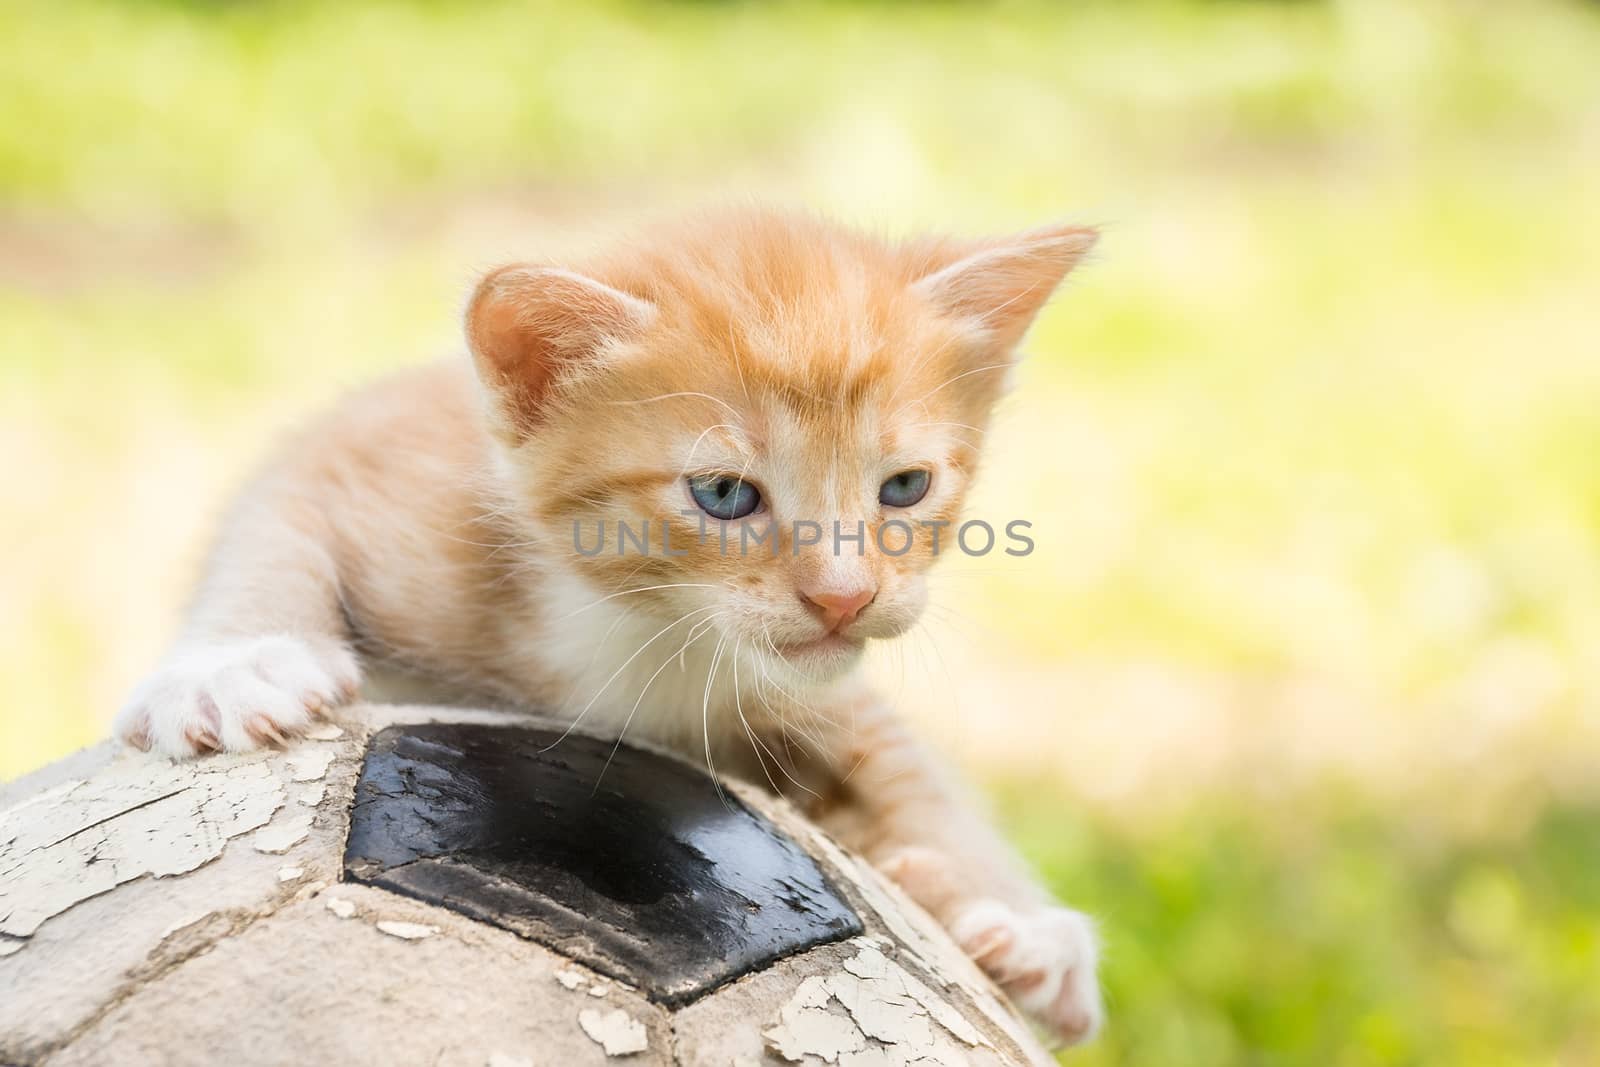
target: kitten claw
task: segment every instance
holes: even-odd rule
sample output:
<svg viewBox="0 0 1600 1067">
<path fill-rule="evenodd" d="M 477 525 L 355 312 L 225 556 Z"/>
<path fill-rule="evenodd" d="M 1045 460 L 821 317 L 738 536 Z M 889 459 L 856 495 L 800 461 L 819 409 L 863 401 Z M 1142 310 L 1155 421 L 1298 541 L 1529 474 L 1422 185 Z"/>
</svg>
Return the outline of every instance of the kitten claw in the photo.
<svg viewBox="0 0 1600 1067">
<path fill-rule="evenodd" d="M 208 725 L 192 724 L 185 729 L 184 735 L 197 752 L 203 754 L 218 751 L 221 746 L 220 740 L 214 728 Z"/>
<path fill-rule="evenodd" d="M 1098 1028 L 1103 1014 L 1096 975 L 1098 951 L 1091 920 L 1077 912 L 1056 906 L 1022 914 L 997 899 L 972 900 L 964 896 L 964 880 L 946 853 L 927 846 L 907 845 L 878 860 L 877 867 L 919 903 L 940 915 L 955 915 L 949 931 L 968 956 L 1028 1014 L 1060 1042 L 1070 1044 L 1088 1039 Z"/>
<path fill-rule="evenodd" d="M 124 738 L 127 744 L 141 751 L 149 751 L 151 742 L 149 734 L 149 723 L 148 716 L 142 710 L 137 713 L 136 718 L 127 728 Z"/>
<path fill-rule="evenodd" d="M 1065 908 L 1051 907 L 1024 914 L 997 900 L 980 900 L 967 906 L 951 925 L 951 934 L 968 954 L 1027 1013 L 1065 1045 L 1089 1039 L 1102 1024 L 1103 1008 L 1096 977 L 1098 949 L 1091 921 L 1085 915 Z"/>
<path fill-rule="evenodd" d="M 245 727 L 247 733 L 263 745 L 279 748 L 285 748 L 288 743 L 288 738 L 275 727 L 271 719 L 265 715 L 256 715 L 247 720 Z"/>
<path fill-rule="evenodd" d="M 182 649 L 138 688 L 117 720 L 116 733 L 132 745 L 179 758 L 218 751 L 246 751 L 267 746 L 282 747 L 305 730 L 316 717 L 324 716 L 358 688 L 359 667 L 351 651 L 332 642 L 273 636 Z"/>
<path fill-rule="evenodd" d="M 1010 949 L 1015 939 L 1014 934 L 1008 927 L 1001 925 L 992 928 L 978 935 L 964 947 L 970 957 L 981 966 L 993 956 L 1004 953 Z"/>
</svg>

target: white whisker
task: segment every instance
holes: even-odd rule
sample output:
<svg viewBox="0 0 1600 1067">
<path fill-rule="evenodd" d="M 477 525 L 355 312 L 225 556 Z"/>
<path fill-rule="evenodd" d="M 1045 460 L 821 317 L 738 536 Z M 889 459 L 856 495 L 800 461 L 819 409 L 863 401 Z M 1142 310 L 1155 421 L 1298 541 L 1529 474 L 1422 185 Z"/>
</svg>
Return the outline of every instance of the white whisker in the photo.
<svg viewBox="0 0 1600 1067">
<path fill-rule="evenodd" d="M 704 747 L 708 771 L 715 789 L 724 806 L 732 811 L 732 805 L 728 800 L 715 770 L 709 731 L 709 699 L 714 680 L 728 636 L 725 634 L 719 637 L 708 671 L 702 706 L 702 719 Z"/>
<path fill-rule="evenodd" d="M 593 793 L 597 793 L 604 774 L 620 748 L 627 730 L 644 699 L 658 676 L 677 658 L 681 664 L 683 653 L 704 630 L 692 628 L 690 633 L 675 655 L 666 657 L 653 673 L 644 685 L 625 719 L 614 744 L 596 780 Z M 712 615 L 696 624 L 697 628 L 705 624 L 713 623 L 721 615 Z"/>
<path fill-rule="evenodd" d="M 695 609 L 676 619 L 647 640 L 614 671 L 573 721 L 559 737 L 542 751 L 549 751 L 568 737 L 615 679 L 652 644 L 664 634 L 690 617 L 714 609 L 713 605 Z"/>
<path fill-rule="evenodd" d="M 743 713 L 738 676 L 738 658 L 739 644 L 736 642 L 733 664 L 736 711 L 747 736 L 751 741 L 753 746 L 760 746 L 755 756 L 774 793 L 781 796 L 782 792 L 766 769 L 765 761 L 761 757 L 761 752 L 766 752 L 784 775 L 801 790 L 820 800 L 818 795 L 798 780 L 764 742 L 760 741 Z"/>
<path fill-rule="evenodd" d="M 562 622 L 606 602 L 623 596 L 652 591 L 679 588 L 715 588 L 714 583 L 667 583 L 623 590 L 600 598 L 580 608 L 548 621 L 552 624 Z"/>
</svg>

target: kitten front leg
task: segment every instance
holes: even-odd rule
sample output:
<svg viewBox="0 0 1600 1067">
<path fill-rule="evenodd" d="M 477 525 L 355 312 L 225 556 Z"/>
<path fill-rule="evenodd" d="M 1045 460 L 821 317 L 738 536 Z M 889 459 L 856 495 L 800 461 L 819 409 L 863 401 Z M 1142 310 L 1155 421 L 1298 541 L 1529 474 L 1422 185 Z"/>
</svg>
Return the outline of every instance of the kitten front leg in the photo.
<svg viewBox="0 0 1600 1067">
<path fill-rule="evenodd" d="M 137 686 L 115 720 L 115 734 L 134 746 L 181 758 L 213 751 L 243 751 L 283 741 L 308 729 L 316 716 L 354 698 L 361 674 L 339 605 L 338 580 L 321 514 L 303 498 L 267 483 L 251 488 L 222 532 L 180 639 L 157 669 Z"/>
<path fill-rule="evenodd" d="M 811 813 L 828 831 L 866 858 L 944 925 L 959 944 L 1022 1009 L 1063 1043 L 1075 1043 L 1090 1038 L 1102 1022 L 1103 1010 L 1097 977 L 1098 945 L 1092 921 L 1083 914 L 1055 903 L 931 758 L 886 708 L 867 697 L 855 707 L 853 727 L 831 734 L 821 797 Z M 852 723 L 849 709 L 831 716 L 839 723 Z"/>
</svg>

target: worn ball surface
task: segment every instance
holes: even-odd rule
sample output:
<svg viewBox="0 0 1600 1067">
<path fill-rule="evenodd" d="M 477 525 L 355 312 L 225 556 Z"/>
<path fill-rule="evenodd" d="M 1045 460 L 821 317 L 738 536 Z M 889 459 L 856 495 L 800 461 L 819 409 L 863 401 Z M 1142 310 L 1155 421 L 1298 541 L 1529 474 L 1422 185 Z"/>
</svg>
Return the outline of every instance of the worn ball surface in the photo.
<svg viewBox="0 0 1600 1067">
<path fill-rule="evenodd" d="M 609 1063 L 711 1065 L 1041 1064 L 1051 1062 L 996 991 L 925 913 L 778 800 L 651 750 L 613 744 L 527 718 L 437 708 L 358 706 L 285 750 L 177 763 L 101 744 L 0 791 L 0 1064 L 314 1064 L 572 1065 Z"/>
</svg>

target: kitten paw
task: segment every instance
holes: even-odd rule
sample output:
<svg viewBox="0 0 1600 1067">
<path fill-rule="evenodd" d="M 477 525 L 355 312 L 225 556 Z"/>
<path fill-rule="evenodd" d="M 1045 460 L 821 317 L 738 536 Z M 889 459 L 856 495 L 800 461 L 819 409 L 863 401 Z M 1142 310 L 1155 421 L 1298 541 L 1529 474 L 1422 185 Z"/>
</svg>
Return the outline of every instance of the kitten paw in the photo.
<svg viewBox="0 0 1600 1067">
<path fill-rule="evenodd" d="M 309 727 L 314 718 L 354 698 L 360 684 L 360 671 L 354 655 L 345 647 L 328 642 L 313 643 L 291 636 L 271 636 L 181 649 L 137 688 L 115 720 L 115 734 L 133 746 L 180 758 L 221 750 L 237 752 L 282 743 Z"/>
<path fill-rule="evenodd" d="M 1000 901 L 987 899 L 967 905 L 950 927 L 956 941 L 1023 1011 L 1066 1045 L 1086 1040 L 1097 1031 L 1103 1019 L 1103 1008 L 1096 974 L 1098 947 L 1092 923 L 1084 914 L 1057 906 L 1022 914 Z"/>
</svg>

